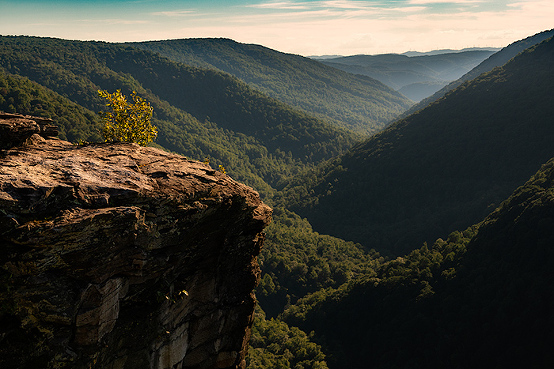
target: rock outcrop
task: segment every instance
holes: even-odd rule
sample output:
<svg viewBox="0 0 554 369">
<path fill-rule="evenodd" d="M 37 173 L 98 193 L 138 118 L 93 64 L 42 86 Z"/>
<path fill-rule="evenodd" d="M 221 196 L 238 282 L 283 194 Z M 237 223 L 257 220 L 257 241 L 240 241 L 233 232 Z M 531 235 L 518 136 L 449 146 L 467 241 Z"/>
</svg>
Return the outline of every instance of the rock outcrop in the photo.
<svg viewBox="0 0 554 369">
<path fill-rule="evenodd" d="M 24 142 L 33 135 L 36 134 L 45 138 L 58 136 L 58 130 L 56 126 L 52 124 L 52 119 L 33 117 L 24 115 L 0 112 L 0 149 L 5 149 L 22 144 Z"/>
<path fill-rule="evenodd" d="M 1 115 L 0 122 L 2 128 L 0 162 L 0 368 L 243 368 L 255 303 L 253 291 L 261 274 L 256 259 L 264 239 L 263 229 L 270 221 L 271 209 L 263 204 L 255 191 L 202 163 L 156 149 L 127 143 L 76 145 L 51 137 L 32 124 L 33 118 Z M 36 130 L 23 138 L 13 133 L 23 126 L 13 120 L 19 120 Z"/>
</svg>

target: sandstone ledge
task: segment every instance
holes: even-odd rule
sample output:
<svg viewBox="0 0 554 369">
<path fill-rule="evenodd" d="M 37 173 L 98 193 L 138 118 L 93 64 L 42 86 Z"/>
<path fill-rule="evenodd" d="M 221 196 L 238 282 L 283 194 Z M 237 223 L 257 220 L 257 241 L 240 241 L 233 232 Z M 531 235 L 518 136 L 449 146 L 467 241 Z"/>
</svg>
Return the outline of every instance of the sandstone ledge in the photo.
<svg viewBox="0 0 554 369">
<path fill-rule="evenodd" d="M 54 137 L 58 135 L 58 128 L 54 125 L 51 119 L 35 117 L 26 115 L 8 113 L 0 112 L 0 149 L 7 149 L 21 144 L 33 135 L 36 134 L 45 138 L 50 137 Z"/>
<path fill-rule="evenodd" d="M 0 288 L 0 368 L 49 367 L 70 368 L 243 368 L 255 301 L 253 291 L 260 273 L 256 260 L 264 239 L 263 229 L 270 221 L 271 209 L 263 204 L 255 191 L 204 164 L 156 149 L 125 143 L 78 146 L 56 139 L 33 136 L 25 144 L 3 151 L 0 161 Z"/>
</svg>

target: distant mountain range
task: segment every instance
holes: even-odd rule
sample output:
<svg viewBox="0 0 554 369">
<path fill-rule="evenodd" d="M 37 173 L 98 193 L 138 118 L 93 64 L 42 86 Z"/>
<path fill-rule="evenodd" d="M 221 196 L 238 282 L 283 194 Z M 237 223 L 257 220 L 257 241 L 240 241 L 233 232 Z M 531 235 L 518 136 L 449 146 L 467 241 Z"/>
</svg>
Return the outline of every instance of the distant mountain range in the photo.
<svg viewBox="0 0 554 369">
<path fill-rule="evenodd" d="M 335 125 L 362 134 L 371 134 L 379 131 L 413 103 L 392 89 L 372 78 L 366 76 L 350 74 L 298 55 L 282 53 L 259 45 L 239 43 L 230 39 L 218 38 L 216 39 L 185 39 L 132 43 L 128 45 L 160 54 L 176 62 L 198 67 L 216 69 L 230 74 L 240 79 L 256 89 L 274 98 Z"/>
<path fill-rule="evenodd" d="M 475 51 L 487 51 L 498 52 L 501 48 L 476 47 L 471 48 L 464 48 L 459 50 L 451 49 L 444 49 L 434 50 L 426 52 L 410 51 L 402 53 L 402 54 L 410 57 L 419 56 L 447 54 L 458 53 L 462 52 Z"/>
<path fill-rule="evenodd" d="M 468 51 L 491 51 L 496 52 L 500 50 L 500 48 L 478 47 L 474 47 L 470 48 L 466 48 L 457 50 L 455 49 L 445 49 L 433 50 L 425 52 L 413 51 L 409 51 L 399 54 L 404 55 L 411 57 L 413 56 L 434 55 L 453 53 L 456 53 Z M 310 55 L 309 58 L 317 60 L 321 60 L 338 58 L 345 57 L 345 55 Z M 385 54 L 366 54 L 369 55 L 387 55 Z M 362 53 L 358 55 L 363 55 Z"/>
<path fill-rule="evenodd" d="M 351 73 L 369 76 L 382 82 L 414 101 L 419 101 L 429 96 L 451 82 L 459 78 L 495 52 L 495 50 L 485 49 L 473 49 L 469 50 L 457 51 L 441 50 L 427 53 L 409 52 L 402 54 L 360 55 L 332 58 L 318 60 L 325 64 Z"/>
</svg>

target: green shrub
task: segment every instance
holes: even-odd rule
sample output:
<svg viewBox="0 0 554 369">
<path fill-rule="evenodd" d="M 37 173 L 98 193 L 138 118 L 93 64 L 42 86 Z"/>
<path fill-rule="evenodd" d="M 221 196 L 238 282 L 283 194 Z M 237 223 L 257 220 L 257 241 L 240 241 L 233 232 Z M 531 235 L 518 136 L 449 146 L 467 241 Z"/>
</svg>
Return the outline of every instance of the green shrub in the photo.
<svg viewBox="0 0 554 369">
<path fill-rule="evenodd" d="M 125 95 L 119 90 L 111 94 L 104 90 L 98 90 L 100 96 L 106 98 L 109 102 L 105 105 L 111 108 L 112 112 L 99 112 L 104 125 L 102 132 L 103 137 L 106 142 L 133 142 L 144 146 L 155 139 L 158 132 L 156 127 L 151 124 L 153 109 L 149 103 L 140 97 L 133 91 L 131 95 L 132 103 L 128 101 Z"/>
</svg>

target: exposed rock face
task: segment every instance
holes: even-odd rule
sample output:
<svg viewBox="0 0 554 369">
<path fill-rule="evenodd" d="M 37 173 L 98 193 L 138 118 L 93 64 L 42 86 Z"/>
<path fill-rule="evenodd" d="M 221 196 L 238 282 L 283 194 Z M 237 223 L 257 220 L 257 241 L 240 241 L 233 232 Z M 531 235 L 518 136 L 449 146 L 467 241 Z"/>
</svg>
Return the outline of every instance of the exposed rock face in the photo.
<svg viewBox="0 0 554 369">
<path fill-rule="evenodd" d="M 264 239 L 263 229 L 270 221 L 271 209 L 261 202 L 256 192 L 204 164 L 156 149 L 126 143 L 77 146 L 61 140 L 35 135 L 20 146 L 5 150 L 0 156 L 0 359 L 0 368 L 243 368 L 255 301 L 253 291 L 260 273 L 256 260 Z"/>
</svg>

